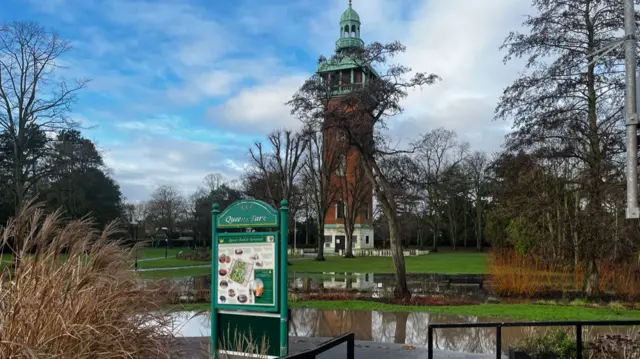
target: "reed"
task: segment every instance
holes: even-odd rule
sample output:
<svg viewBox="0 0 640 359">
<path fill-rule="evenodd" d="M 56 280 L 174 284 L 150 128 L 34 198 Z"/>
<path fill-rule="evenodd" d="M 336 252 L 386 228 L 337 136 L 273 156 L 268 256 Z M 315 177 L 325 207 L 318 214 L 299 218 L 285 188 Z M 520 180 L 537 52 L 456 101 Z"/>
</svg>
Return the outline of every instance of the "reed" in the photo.
<svg viewBox="0 0 640 359">
<path fill-rule="evenodd" d="M 570 291 L 581 291 L 584 280 L 584 274 L 583 267 L 579 264 L 574 267 L 559 264 L 549 263 L 535 256 L 520 256 L 516 251 L 507 249 L 492 251 L 489 255 L 489 261 L 488 270 L 491 277 L 492 288 L 496 294 L 503 296 L 516 296 L 533 297 L 549 293 L 554 293 Z M 601 293 L 610 292 L 619 298 L 630 302 L 634 302 L 640 299 L 640 266 L 636 263 L 626 263 L 602 261 L 598 266 L 599 270 L 599 289 Z"/>
<path fill-rule="evenodd" d="M 172 335 L 169 314 L 161 310 L 166 301 L 159 294 L 160 289 L 142 285 L 136 273 L 131 270 L 131 252 L 119 247 L 117 223 L 110 224 L 102 231 L 96 231 L 90 219 L 66 221 L 59 211 L 47 214 L 41 205 L 29 202 L 0 229 L 0 245 L 12 247 L 16 262 L 4 270 L 0 283 L 0 358 L 68 358 L 72 359 L 159 358 L 174 357 L 171 348 Z"/>
</svg>

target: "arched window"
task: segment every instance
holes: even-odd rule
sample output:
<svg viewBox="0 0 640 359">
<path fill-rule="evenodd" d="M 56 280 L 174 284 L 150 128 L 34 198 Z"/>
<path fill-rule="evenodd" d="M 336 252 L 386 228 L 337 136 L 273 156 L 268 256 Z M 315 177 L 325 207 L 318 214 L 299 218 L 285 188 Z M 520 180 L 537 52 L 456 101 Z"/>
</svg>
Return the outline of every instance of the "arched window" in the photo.
<svg viewBox="0 0 640 359">
<path fill-rule="evenodd" d="M 351 30 L 351 37 L 357 37 L 356 26 L 357 25 L 352 25 Z"/>
<path fill-rule="evenodd" d="M 347 37 L 349 37 L 349 26 L 347 25 L 345 25 L 344 30 L 344 35 L 345 39 Z"/>
</svg>

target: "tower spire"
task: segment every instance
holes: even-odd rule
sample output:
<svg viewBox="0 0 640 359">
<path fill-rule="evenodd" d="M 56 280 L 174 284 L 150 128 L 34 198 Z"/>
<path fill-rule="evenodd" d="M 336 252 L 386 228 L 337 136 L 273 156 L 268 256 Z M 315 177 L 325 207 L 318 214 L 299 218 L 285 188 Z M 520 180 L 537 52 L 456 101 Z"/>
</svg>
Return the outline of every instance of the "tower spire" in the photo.
<svg viewBox="0 0 640 359">
<path fill-rule="evenodd" d="M 364 44 L 360 37 L 360 18 L 357 12 L 352 8 L 352 0 L 348 0 L 348 8 L 343 13 L 340 19 L 340 36 L 336 44 L 336 49 L 339 50 L 354 47 L 362 47 Z"/>
</svg>

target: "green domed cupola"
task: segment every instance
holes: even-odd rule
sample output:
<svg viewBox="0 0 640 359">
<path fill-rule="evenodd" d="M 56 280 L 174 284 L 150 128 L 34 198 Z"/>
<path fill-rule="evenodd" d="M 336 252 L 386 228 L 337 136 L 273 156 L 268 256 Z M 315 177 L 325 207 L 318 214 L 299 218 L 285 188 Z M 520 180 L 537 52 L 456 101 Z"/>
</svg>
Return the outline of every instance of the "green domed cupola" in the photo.
<svg viewBox="0 0 640 359">
<path fill-rule="evenodd" d="M 353 9 L 351 0 L 349 0 L 349 8 L 342 13 L 340 20 L 340 38 L 336 42 L 336 50 L 353 47 L 363 47 L 364 43 L 360 36 L 360 18 L 357 12 Z"/>
<path fill-rule="evenodd" d="M 317 71 L 323 81 L 329 84 L 332 96 L 341 96 L 352 92 L 352 91 L 366 87 L 367 82 L 380 77 L 378 73 L 367 63 L 361 63 L 349 53 L 348 49 L 360 48 L 364 48 L 364 42 L 360 37 L 360 18 L 356 11 L 352 8 L 351 0 L 349 0 L 349 8 L 341 15 L 340 22 L 340 36 L 336 43 L 336 55 L 329 59 L 325 59 L 319 63 Z"/>
</svg>

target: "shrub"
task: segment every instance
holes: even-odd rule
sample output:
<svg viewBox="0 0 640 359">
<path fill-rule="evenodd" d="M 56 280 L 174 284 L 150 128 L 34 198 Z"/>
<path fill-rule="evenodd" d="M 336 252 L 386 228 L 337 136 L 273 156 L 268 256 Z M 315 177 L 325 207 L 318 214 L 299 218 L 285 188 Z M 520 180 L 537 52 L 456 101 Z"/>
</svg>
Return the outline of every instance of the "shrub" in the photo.
<svg viewBox="0 0 640 359">
<path fill-rule="evenodd" d="M 533 357 L 546 357 L 562 359 L 572 359 L 576 357 L 577 349 L 577 344 L 575 339 L 570 338 L 566 331 L 559 329 L 551 333 L 539 334 L 528 336 L 521 340 L 515 348 L 517 351 L 524 352 Z"/>
<path fill-rule="evenodd" d="M 159 358 L 170 358 L 172 333 L 168 324 L 170 314 L 160 311 L 164 301 L 157 295 L 158 290 L 142 286 L 136 272 L 131 271 L 131 256 L 129 251 L 121 249 L 114 237 L 119 236 L 115 224 L 108 225 L 102 232 L 96 231 L 89 219 L 65 221 L 59 211 L 46 215 L 41 206 L 29 203 L 0 230 L 0 244 L 5 245 L 12 243 L 16 262 L 12 270 L 5 270 L 0 281 L 0 358 L 68 358 L 72 359 Z"/>
</svg>

